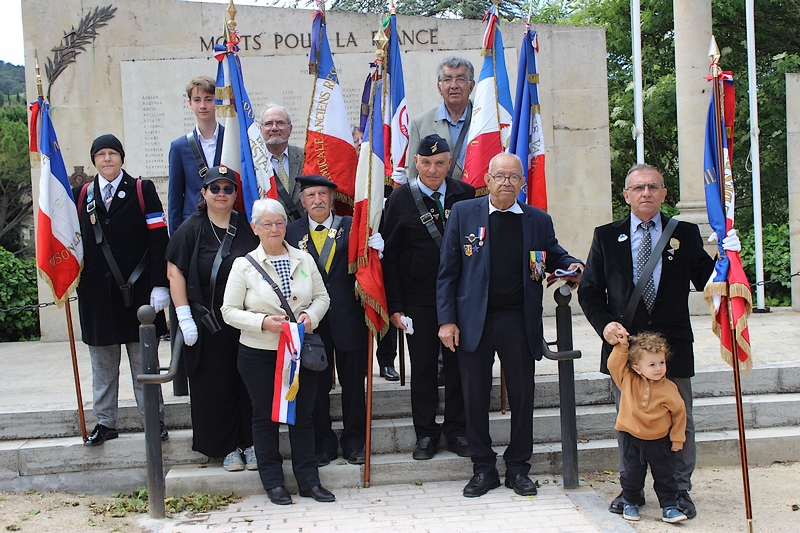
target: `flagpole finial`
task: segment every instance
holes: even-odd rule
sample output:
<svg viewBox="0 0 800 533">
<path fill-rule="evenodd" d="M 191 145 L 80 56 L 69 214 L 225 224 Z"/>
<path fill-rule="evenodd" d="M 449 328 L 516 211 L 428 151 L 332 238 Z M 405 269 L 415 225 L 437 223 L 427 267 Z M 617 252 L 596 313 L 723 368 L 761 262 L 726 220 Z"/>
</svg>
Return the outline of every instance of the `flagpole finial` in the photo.
<svg viewBox="0 0 800 533">
<path fill-rule="evenodd" d="M 237 25 L 235 21 L 235 17 L 237 13 L 237 10 L 233 2 L 233 0 L 229 0 L 228 6 L 226 10 L 227 16 L 225 23 L 225 30 L 227 34 L 236 30 Z"/>
<path fill-rule="evenodd" d="M 712 33 L 709 49 L 708 55 L 711 61 L 710 69 L 712 77 L 716 77 L 719 75 L 720 71 L 718 64 L 719 59 L 721 56 L 716 40 Z"/>
<path fill-rule="evenodd" d="M 35 60 L 35 64 L 36 80 L 38 96 L 43 98 L 43 92 L 42 81 L 40 72 L 40 68 L 38 60 L 38 50 L 34 49 Z"/>
<path fill-rule="evenodd" d="M 378 51 L 383 51 L 387 48 L 389 40 L 382 28 L 376 33 L 373 41 Z"/>
</svg>

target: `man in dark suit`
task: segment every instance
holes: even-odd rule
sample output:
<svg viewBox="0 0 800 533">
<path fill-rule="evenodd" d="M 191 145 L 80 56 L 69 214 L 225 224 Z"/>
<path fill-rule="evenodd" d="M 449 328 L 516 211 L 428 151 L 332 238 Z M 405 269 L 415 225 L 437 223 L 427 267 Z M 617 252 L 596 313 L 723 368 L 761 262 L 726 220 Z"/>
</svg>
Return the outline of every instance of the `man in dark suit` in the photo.
<svg viewBox="0 0 800 533">
<path fill-rule="evenodd" d="M 162 205 L 153 183 L 147 179 L 139 182 L 122 169 L 125 154 L 120 142 L 114 135 L 105 134 L 92 141 L 91 156 L 98 173 L 94 181 L 72 188 L 77 201 L 84 246 L 84 265 L 77 291 L 83 342 L 88 345 L 92 368 L 93 409 L 98 423 L 84 445 L 97 446 L 117 437 L 117 407 L 121 345 L 126 346 L 131 369 L 135 396 L 140 413 L 144 414 L 143 391 L 135 376 L 142 373 L 142 363 L 137 312 L 140 306 L 150 304 L 158 312 L 155 323 L 158 336 L 166 332 L 165 318 L 161 312 L 170 302 L 165 256 L 168 237 Z M 164 408 L 159 389 L 159 408 L 162 440 L 167 440 L 168 434 L 164 422 Z"/>
<path fill-rule="evenodd" d="M 290 112 L 283 107 L 273 103 L 269 103 L 261 114 L 261 134 L 266 143 L 276 177 L 276 184 L 278 191 L 278 199 L 286 209 L 289 222 L 300 220 L 305 214 L 305 210 L 300 199 L 301 193 L 301 186 L 294 179 L 302 174 L 303 168 L 303 149 L 289 144 L 289 139 L 293 130 Z"/>
<path fill-rule="evenodd" d="M 215 81 L 206 75 L 191 80 L 186 88 L 189 106 L 197 118 L 197 126 L 188 134 L 180 137 L 171 143 L 169 155 L 168 212 L 170 234 L 174 234 L 178 227 L 196 210 L 205 171 L 208 167 L 219 166 L 225 129 L 215 119 Z"/>
<path fill-rule="evenodd" d="M 491 160 L 485 179 L 489 196 L 458 203 L 452 210 L 442 246 L 437 285 L 439 336 L 449 351 L 457 353 L 464 391 L 469 446 L 475 454 L 472 459 L 474 475 L 462 491 L 465 497 L 479 497 L 500 484 L 489 428 L 489 412 L 494 353 L 499 355 L 506 378 L 511 416 L 511 438 L 503 457 L 506 465 L 505 485 L 521 495 L 535 495 L 538 489 L 528 476 L 533 438 L 534 360 L 541 360 L 543 283 L 547 272 L 559 269 L 576 270 L 575 274 L 564 279 L 572 284 L 579 281 L 582 264 L 558 244 L 550 217 L 539 209 L 516 202 L 523 183 L 522 163 L 515 154 L 499 154 Z"/>
<path fill-rule="evenodd" d="M 474 76 L 474 68 L 470 61 L 460 56 L 453 55 L 444 59 L 437 67 L 437 88 L 442 98 L 441 104 L 418 115 L 411 121 L 410 130 L 409 147 L 413 149 L 418 146 L 421 139 L 431 134 L 436 134 L 446 139 L 451 149 L 455 164 L 451 178 L 461 181 L 466 150 L 466 130 L 460 145 L 458 141 L 463 129 L 467 129 L 472 106 L 469 98 L 475 85 Z M 415 179 L 419 173 L 414 159 L 410 159 L 408 166 L 408 179 Z"/>
<path fill-rule="evenodd" d="M 694 371 L 693 336 L 688 305 L 690 284 L 702 291 L 713 270 L 715 261 L 705 252 L 698 225 L 682 221 L 678 223 L 647 284 L 628 329 L 622 325 L 623 317 L 645 261 L 641 251 L 643 242 L 650 242 L 650 250 L 645 251 L 647 259 L 661 237 L 670 219 L 659 212 L 667 193 L 661 171 L 649 165 L 637 164 L 628 171 L 625 183 L 624 198 L 631 207 L 631 214 L 626 218 L 596 228 L 587 261 L 586 270 L 578 290 L 579 302 L 589 322 L 602 339 L 601 372 L 608 374 L 607 360 L 618 333 L 626 331 L 634 335 L 646 330 L 661 333 L 667 340 L 674 355 L 668 364 L 668 377 L 677 385 L 685 403 L 687 415 L 686 442 L 682 451 L 676 453 L 676 467 L 675 478 L 679 489 L 677 497 L 679 510 L 691 519 L 697 514 L 689 494 L 696 459 L 691 381 Z M 723 248 L 733 250 L 740 249 L 739 238 L 734 235 L 723 240 Z M 623 511 L 622 494 L 611 503 L 609 511 L 619 514 Z"/>
<path fill-rule="evenodd" d="M 319 326 L 318 330 L 325 344 L 329 360 L 335 362 L 341 390 L 343 430 L 338 442 L 331 425 L 329 394 L 331 390 L 333 369 L 331 364 L 319 377 L 313 416 L 315 432 L 315 452 L 320 466 L 325 466 L 338 457 L 338 448 L 340 444 L 345 459 L 352 464 L 363 464 L 365 460 L 364 450 L 366 430 L 365 377 L 367 365 L 368 331 L 365 320 L 364 309 L 354 293 L 355 275 L 348 273 L 348 247 L 352 216 L 341 217 L 332 215 L 333 191 L 338 185 L 319 175 L 307 175 L 296 178 L 303 206 L 308 214 L 287 227 L 285 240 L 291 245 L 310 253 L 316 261 L 331 300 L 329 309 Z M 382 249 L 382 238 L 377 234 L 370 237 L 370 245 Z"/>
<path fill-rule="evenodd" d="M 416 459 L 430 459 L 435 455 L 441 432 L 447 437 L 449 449 L 462 456 L 472 455 L 466 441 L 463 398 L 457 360 L 453 354 L 443 350 L 438 335 L 436 312 L 436 284 L 441 238 L 454 203 L 474 197 L 474 187 L 446 177 L 451 162 L 449 146 L 445 139 L 435 134 L 426 137 L 419 143 L 415 160 L 420 176 L 395 189 L 386 202 L 383 230 L 387 241 L 383 263 L 385 284 L 391 322 L 400 330 L 407 331 L 408 349 L 411 360 L 411 388 L 412 416 L 418 443 L 412 457 Z M 444 423 L 441 427 L 435 420 L 439 400 L 437 377 L 438 358 L 441 351 L 444 357 L 445 393 Z M 413 321 L 413 335 L 409 326 L 409 320 Z"/>
</svg>

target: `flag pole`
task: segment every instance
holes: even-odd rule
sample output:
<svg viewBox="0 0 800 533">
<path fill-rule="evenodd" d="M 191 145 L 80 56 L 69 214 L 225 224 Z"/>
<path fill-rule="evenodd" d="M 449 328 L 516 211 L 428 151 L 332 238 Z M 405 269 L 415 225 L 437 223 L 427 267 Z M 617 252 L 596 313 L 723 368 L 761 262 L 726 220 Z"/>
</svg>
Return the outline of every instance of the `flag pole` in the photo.
<svg viewBox="0 0 800 533">
<path fill-rule="evenodd" d="M 730 333 L 731 351 L 737 416 L 739 448 L 742 470 L 742 475 L 748 533 L 754 533 L 753 524 L 749 475 L 747 458 L 740 375 L 739 348 L 738 344 L 730 294 L 730 283 L 726 279 L 727 309 Z M 715 39 L 712 35 L 709 53 L 711 61 L 710 69 L 712 77 L 714 102 L 716 108 L 714 113 L 717 153 L 719 187 L 723 212 L 727 220 L 725 191 L 726 183 L 725 174 L 724 151 L 722 129 L 722 94 L 719 77 L 721 70 L 718 64 L 720 53 Z"/>
<path fill-rule="evenodd" d="M 70 347 L 74 381 L 75 385 L 78 408 L 77 410 L 82 439 L 83 441 L 87 441 L 87 433 L 80 382 L 79 369 L 77 359 L 76 349 L 71 312 L 71 305 L 69 299 L 69 293 L 66 293 L 64 302 L 66 317 L 68 335 Z M 35 59 L 35 66 L 37 90 L 39 98 L 43 98 L 43 91 L 42 82 L 38 60 L 38 51 L 34 49 Z"/>
</svg>

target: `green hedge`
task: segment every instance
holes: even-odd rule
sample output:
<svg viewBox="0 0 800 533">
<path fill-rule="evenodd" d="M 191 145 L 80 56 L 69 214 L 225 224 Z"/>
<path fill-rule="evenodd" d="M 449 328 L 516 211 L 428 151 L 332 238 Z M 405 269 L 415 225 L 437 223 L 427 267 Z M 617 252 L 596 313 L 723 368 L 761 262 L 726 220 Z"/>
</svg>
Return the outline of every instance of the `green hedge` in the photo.
<svg viewBox="0 0 800 533">
<path fill-rule="evenodd" d="M 790 234 L 788 224 L 767 224 L 762 227 L 764 272 L 765 286 L 765 306 L 791 306 L 791 285 L 793 278 L 787 278 L 791 274 L 790 251 Z M 753 229 L 740 234 L 742 245 L 742 251 L 741 255 L 745 271 L 751 284 L 755 283 L 755 245 Z M 756 305 L 755 287 L 753 287 L 753 304 Z"/>
<path fill-rule="evenodd" d="M 34 260 L 22 260 L 0 246 L 0 309 L 29 305 L 38 303 L 36 272 L 36 265 Z M 38 313 L 36 309 L 20 311 L 8 312 L 0 312 L 0 341 L 4 342 L 9 341 L 35 340 L 39 338 L 39 330 Z"/>
</svg>

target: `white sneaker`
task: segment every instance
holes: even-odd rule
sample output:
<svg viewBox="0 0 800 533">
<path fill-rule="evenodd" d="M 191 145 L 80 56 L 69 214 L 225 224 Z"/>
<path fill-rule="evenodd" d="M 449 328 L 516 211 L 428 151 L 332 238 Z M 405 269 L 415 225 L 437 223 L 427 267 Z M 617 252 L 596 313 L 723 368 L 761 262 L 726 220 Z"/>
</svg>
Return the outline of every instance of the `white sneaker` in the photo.
<svg viewBox="0 0 800 533">
<path fill-rule="evenodd" d="M 237 448 L 228 454 L 225 458 L 223 462 L 223 468 L 227 471 L 242 471 L 246 468 L 242 459 L 241 450 Z"/>
<path fill-rule="evenodd" d="M 245 461 L 247 470 L 258 470 L 257 458 L 255 453 L 254 446 L 250 446 L 244 450 Z"/>
</svg>

